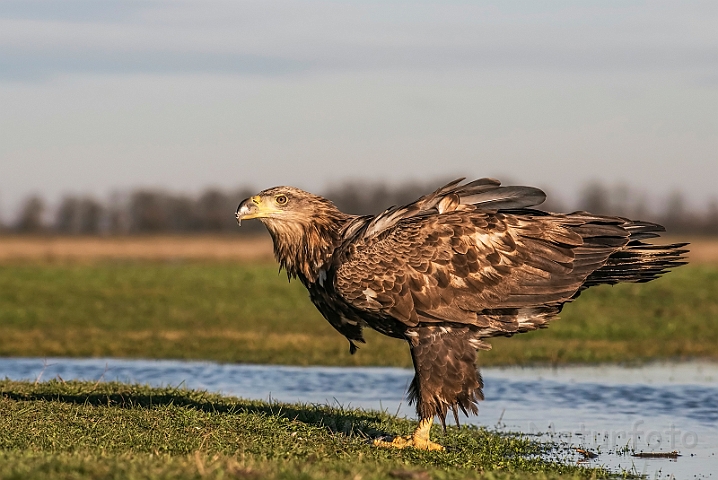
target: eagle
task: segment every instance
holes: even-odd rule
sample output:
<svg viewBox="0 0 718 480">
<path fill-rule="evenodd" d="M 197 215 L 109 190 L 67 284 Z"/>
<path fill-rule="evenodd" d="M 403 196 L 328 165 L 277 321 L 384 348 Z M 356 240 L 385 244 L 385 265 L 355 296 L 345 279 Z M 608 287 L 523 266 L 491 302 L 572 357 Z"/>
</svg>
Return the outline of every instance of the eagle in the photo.
<svg viewBox="0 0 718 480">
<path fill-rule="evenodd" d="M 274 255 L 290 279 L 297 278 L 308 290 L 310 299 L 326 320 L 349 341 L 350 354 L 356 351 L 366 327 L 408 343 L 415 372 L 408 394 L 410 403 L 415 404 L 420 421 L 412 435 L 374 442 L 380 446 L 440 450 L 444 447 L 430 440 L 429 432 L 436 416 L 444 427 L 449 410 L 459 424 L 458 412 L 478 414 L 478 401 L 483 400 L 483 382 L 476 365 L 477 351 L 491 349 L 486 339 L 542 329 L 587 288 L 603 284 L 651 281 L 673 267 L 684 264 L 685 243 L 658 245 L 645 242 L 666 230 L 661 225 L 615 216 L 596 215 L 581 210 L 573 213 L 551 213 L 535 208 L 547 198 L 541 189 L 524 186 L 502 186 L 498 180 L 485 178 L 465 183 L 463 178 L 447 184 L 407 205 L 391 207 L 377 215 L 354 215 L 341 212 L 330 200 L 290 186 L 271 187 L 241 202 L 236 211 L 236 220 L 260 219 L 273 239 Z"/>
</svg>

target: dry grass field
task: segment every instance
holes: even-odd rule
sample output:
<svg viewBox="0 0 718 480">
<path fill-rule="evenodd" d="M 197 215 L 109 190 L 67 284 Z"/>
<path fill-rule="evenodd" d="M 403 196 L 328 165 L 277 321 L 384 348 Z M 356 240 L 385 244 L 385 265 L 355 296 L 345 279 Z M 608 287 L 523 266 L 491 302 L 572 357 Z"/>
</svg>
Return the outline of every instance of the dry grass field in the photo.
<svg viewBox="0 0 718 480">
<path fill-rule="evenodd" d="M 266 234 L 253 236 L 248 236 L 213 235 L 181 236 L 177 235 L 84 237 L 80 236 L 0 236 L 0 262 L 15 261 L 75 261 L 84 262 L 101 260 L 122 260 L 126 259 L 160 261 L 183 260 L 250 261 L 272 260 L 272 246 L 270 237 Z"/>
<path fill-rule="evenodd" d="M 272 261 L 272 244 L 269 235 L 264 233 L 252 236 L 212 235 L 202 235 L 182 236 L 178 235 L 89 237 L 75 236 L 0 236 L 0 262 L 24 261 L 76 261 L 83 262 L 100 260 L 147 260 L 160 261 L 183 260 L 205 260 L 251 262 Z M 709 264 L 718 265 L 718 237 L 669 237 L 661 242 L 690 242 L 689 262 L 696 264 Z"/>
</svg>

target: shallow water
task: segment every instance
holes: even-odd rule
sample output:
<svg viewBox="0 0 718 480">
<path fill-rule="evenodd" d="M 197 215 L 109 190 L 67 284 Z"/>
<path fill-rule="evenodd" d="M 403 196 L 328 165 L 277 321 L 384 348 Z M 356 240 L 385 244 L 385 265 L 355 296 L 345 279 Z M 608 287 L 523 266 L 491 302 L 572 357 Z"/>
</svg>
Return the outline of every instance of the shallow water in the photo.
<svg viewBox="0 0 718 480">
<path fill-rule="evenodd" d="M 718 364 L 702 363 L 680 363 L 625 367 L 615 366 L 548 368 L 483 368 L 486 401 L 480 403 L 480 414 L 465 421 L 505 431 L 520 431 L 543 440 L 556 440 L 600 454 L 591 464 L 604 465 L 617 471 L 628 470 L 655 478 L 718 478 Z M 0 376 L 12 379 L 48 379 L 59 376 L 64 379 L 116 380 L 161 386 L 178 385 L 252 399 L 275 399 L 280 401 L 337 404 L 345 406 L 379 409 L 413 417 L 413 409 L 406 404 L 404 397 L 413 371 L 394 368 L 373 368 L 293 367 L 222 364 L 207 362 L 103 359 L 72 359 L 0 358 Z M 637 452 L 669 452 L 677 449 L 681 455 L 677 460 L 636 458 L 624 453 L 626 447 Z M 579 455 L 574 453 L 569 461 L 579 461 Z"/>
</svg>

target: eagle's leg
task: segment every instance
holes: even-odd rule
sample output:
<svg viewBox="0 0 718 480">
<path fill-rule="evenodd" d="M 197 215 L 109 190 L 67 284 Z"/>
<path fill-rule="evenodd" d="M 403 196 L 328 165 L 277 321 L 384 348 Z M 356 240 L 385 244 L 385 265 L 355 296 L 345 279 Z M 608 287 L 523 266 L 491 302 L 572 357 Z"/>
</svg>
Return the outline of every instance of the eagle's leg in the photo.
<svg viewBox="0 0 718 480">
<path fill-rule="evenodd" d="M 483 382 L 475 364 L 476 358 L 476 349 L 484 347 L 470 327 L 440 326 L 433 325 L 421 326 L 406 330 L 415 370 L 415 375 L 409 389 L 409 404 L 416 403 L 418 416 L 421 420 L 418 427 L 411 436 L 397 437 L 391 442 L 380 440 L 374 442 L 376 446 L 399 448 L 411 447 L 428 450 L 445 450 L 442 446 L 430 441 L 429 434 L 435 416 L 438 416 L 445 428 L 445 419 L 450 408 L 457 418 L 459 409 L 466 414 L 478 412 L 477 402 L 483 399 Z"/>
<path fill-rule="evenodd" d="M 393 448 L 402 448 L 411 447 L 423 450 L 444 451 L 443 446 L 430 440 L 430 432 L 433 421 L 433 417 L 421 419 L 418 426 L 412 435 L 396 437 L 390 442 L 382 440 L 374 440 L 374 446 Z"/>
</svg>

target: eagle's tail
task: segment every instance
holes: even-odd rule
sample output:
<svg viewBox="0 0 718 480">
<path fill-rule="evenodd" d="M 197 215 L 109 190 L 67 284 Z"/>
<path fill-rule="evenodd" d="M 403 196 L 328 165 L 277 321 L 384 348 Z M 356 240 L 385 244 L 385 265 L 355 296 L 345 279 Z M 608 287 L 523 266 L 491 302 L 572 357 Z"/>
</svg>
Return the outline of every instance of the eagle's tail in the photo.
<svg viewBox="0 0 718 480">
<path fill-rule="evenodd" d="M 610 255 L 603 266 L 590 274 L 583 285 L 584 288 L 601 284 L 615 284 L 621 282 L 643 283 L 656 279 L 668 270 L 675 267 L 686 264 L 685 255 L 688 251 L 685 247 L 688 243 L 674 243 L 666 245 L 656 245 L 644 242 L 646 239 L 658 237 L 658 233 L 665 231 L 663 226 L 653 223 L 627 220 L 622 227 L 629 233 L 628 242 L 621 248 Z"/>
</svg>

